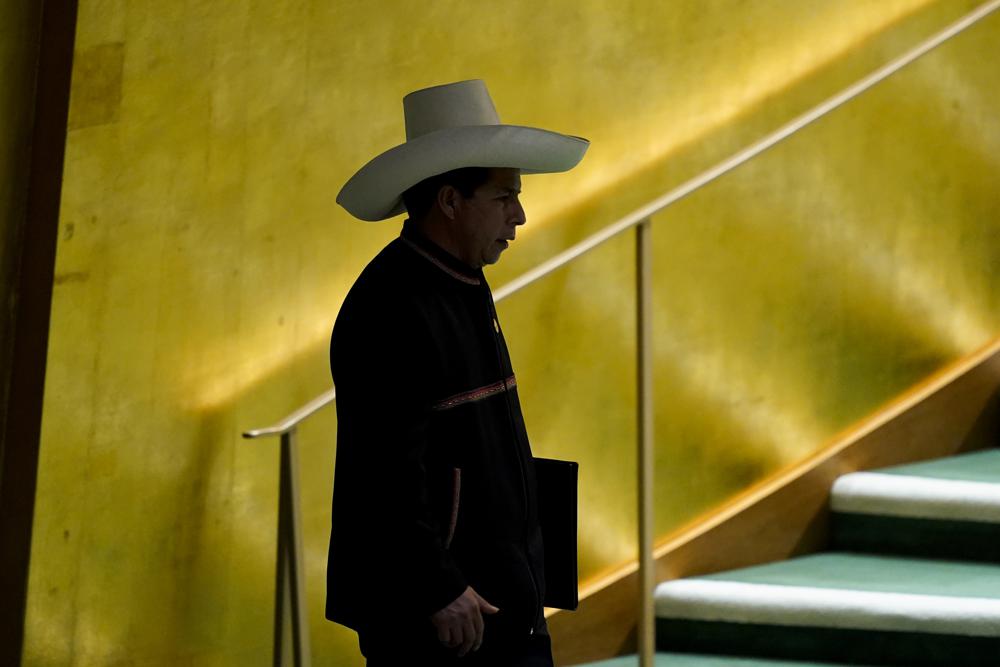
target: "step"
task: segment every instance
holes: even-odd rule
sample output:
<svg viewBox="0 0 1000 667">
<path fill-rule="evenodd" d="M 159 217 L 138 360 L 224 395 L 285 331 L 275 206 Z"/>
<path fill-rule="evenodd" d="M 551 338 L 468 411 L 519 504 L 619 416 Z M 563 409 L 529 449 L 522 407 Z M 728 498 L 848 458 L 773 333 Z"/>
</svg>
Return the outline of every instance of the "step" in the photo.
<svg viewBox="0 0 1000 667">
<path fill-rule="evenodd" d="M 718 655 L 694 654 L 670 652 L 656 652 L 654 663 L 655 667 L 842 667 L 843 663 L 810 662 Z M 577 665 L 577 667 L 638 667 L 639 663 L 638 657 L 634 655 L 628 655 L 605 660 Z"/>
<path fill-rule="evenodd" d="M 713 575 L 662 583 L 656 588 L 657 647 L 662 650 L 879 665 L 971 665 L 997 665 L 1000 654 L 1000 565 L 848 553 L 824 553 Z"/>
<path fill-rule="evenodd" d="M 832 520 L 832 547 L 837 550 L 914 555 L 928 557 L 1000 562 L 1000 450 L 991 449 L 962 455 L 868 472 L 853 473 L 838 478 L 833 487 L 831 498 Z"/>
</svg>

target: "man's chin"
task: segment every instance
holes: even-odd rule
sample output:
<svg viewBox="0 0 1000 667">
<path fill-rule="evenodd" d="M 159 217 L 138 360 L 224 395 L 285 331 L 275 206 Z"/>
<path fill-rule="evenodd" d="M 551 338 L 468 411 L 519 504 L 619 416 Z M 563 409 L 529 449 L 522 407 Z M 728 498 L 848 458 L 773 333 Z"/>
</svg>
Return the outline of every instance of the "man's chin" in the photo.
<svg viewBox="0 0 1000 667">
<path fill-rule="evenodd" d="M 502 250 L 488 254 L 484 259 L 484 265 L 490 265 L 494 264 L 498 262 L 502 253 Z"/>
</svg>

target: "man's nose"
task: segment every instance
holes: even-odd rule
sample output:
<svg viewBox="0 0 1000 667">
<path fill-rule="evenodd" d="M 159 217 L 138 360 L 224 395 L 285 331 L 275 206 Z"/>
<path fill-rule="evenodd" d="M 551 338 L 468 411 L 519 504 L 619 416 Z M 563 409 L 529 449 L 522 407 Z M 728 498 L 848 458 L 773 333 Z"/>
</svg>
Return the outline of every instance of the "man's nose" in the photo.
<svg viewBox="0 0 1000 667">
<path fill-rule="evenodd" d="M 523 207 L 519 200 L 517 201 L 513 219 L 512 220 L 513 224 L 518 226 L 525 224 L 526 220 L 526 215 Z"/>
</svg>

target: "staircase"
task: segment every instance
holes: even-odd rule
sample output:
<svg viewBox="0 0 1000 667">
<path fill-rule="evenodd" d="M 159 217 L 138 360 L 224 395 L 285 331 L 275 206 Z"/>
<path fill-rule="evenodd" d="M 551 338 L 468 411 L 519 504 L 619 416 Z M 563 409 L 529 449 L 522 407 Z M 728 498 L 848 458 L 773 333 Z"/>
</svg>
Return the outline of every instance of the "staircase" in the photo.
<svg viewBox="0 0 1000 667">
<path fill-rule="evenodd" d="M 833 485 L 831 500 L 832 518 L 831 551 L 738 570 L 662 583 L 656 590 L 658 665 L 713 667 L 837 665 L 1000 666 L 1000 450 L 986 450 L 953 457 L 842 476 Z M 637 664 L 633 656 L 594 664 L 611 667 Z"/>
<path fill-rule="evenodd" d="M 878 665 L 1000 665 L 1000 450 L 988 450 L 955 457 L 842 476 L 832 489 L 832 551 L 714 575 L 663 583 L 657 588 L 658 646 L 677 650 L 825 661 L 834 663 Z"/>
</svg>

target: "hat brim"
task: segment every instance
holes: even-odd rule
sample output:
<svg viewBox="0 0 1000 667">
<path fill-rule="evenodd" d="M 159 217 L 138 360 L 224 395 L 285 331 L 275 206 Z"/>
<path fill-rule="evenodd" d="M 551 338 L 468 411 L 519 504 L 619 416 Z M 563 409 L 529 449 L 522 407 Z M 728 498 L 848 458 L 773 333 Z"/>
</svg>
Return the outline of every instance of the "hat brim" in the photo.
<svg viewBox="0 0 1000 667">
<path fill-rule="evenodd" d="M 355 217 L 365 221 L 382 221 L 405 211 L 401 196 L 407 189 L 429 177 L 462 167 L 495 167 L 518 168 L 524 173 L 551 173 L 567 171 L 580 162 L 589 145 L 586 139 L 531 127 L 508 125 L 485 125 L 448 128 L 412 139 L 377 156 L 351 177 L 338 194 L 336 201 Z"/>
</svg>

